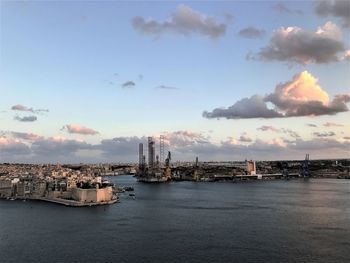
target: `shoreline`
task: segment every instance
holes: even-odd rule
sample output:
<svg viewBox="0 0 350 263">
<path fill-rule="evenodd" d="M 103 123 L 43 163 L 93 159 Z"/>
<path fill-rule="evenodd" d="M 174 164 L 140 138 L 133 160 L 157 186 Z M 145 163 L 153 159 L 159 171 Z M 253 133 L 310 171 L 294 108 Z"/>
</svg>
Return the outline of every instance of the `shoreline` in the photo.
<svg viewBox="0 0 350 263">
<path fill-rule="evenodd" d="M 96 206 L 109 205 L 117 203 L 119 200 L 119 198 L 113 199 L 109 201 L 97 202 L 91 202 L 89 203 L 85 202 L 81 202 L 73 200 L 70 200 L 58 198 L 53 198 L 39 197 L 35 198 L 29 197 L 26 198 L 22 197 L 19 197 L 15 198 L 0 198 L 3 200 L 9 200 L 13 201 L 20 200 L 26 201 L 25 200 L 37 201 L 41 201 L 53 203 L 70 207 L 87 207 Z"/>
</svg>

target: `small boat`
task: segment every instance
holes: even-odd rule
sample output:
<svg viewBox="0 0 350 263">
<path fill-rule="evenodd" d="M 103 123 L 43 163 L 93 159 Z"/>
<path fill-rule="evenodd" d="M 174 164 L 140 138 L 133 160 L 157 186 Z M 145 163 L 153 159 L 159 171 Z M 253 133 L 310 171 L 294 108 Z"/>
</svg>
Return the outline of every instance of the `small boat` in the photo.
<svg viewBox="0 0 350 263">
<path fill-rule="evenodd" d="M 134 188 L 131 186 L 125 186 L 122 188 L 126 191 L 134 191 Z"/>
</svg>

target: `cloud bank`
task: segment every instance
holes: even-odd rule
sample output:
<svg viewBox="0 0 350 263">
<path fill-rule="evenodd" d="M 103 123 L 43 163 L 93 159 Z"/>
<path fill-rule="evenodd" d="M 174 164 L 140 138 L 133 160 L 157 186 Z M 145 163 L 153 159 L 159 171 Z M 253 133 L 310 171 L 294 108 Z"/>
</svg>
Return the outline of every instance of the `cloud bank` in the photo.
<svg viewBox="0 0 350 263">
<path fill-rule="evenodd" d="M 305 152 L 309 152 L 313 159 L 318 158 L 341 158 L 348 157 L 350 142 L 344 135 L 344 141 L 339 141 L 333 138 L 331 134 L 327 132 L 326 136 L 316 136 L 310 140 L 304 140 L 300 138 L 293 138 L 293 140 L 287 140 L 282 137 L 277 137 L 272 140 L 251 139 L 247 134 L 243 134 L 237 138 L 228 138 L 218 143 L 212 142 L 210 138 L 198 132 L 185 131 L 181 131 L 170 132 L 165 134 L 166 150 L 170 150 L 174 161 L 179 160 L 184 161 L 195 160 L 197 155 L 201 161 L 220 160 L 238 160 L 253 159 L 260 160 L 303 159 Z M 138 144 L 143 142 L 145 146 L 148 138 L 135 136 L 127 137 L 117 137 L 110 139 L 105 139 L 97 144 L 90 144 L 83 141 L 74 140 L 56 136 L 46 138 L 35 134 L 19 134 L 15 132 L 8 136 L 4 135 L 0 135 L 0 150 L 2 154 L 2 161 L 7 162 L 50 162 L 54 163 L 59 162 L 69 163 L 90 162 L 137 162 L 138 158 Z M 159 154 L 157 146 L 155 154 Z M 86 153 L 90 153 L 90 157 L 86 157 Z"/>
</svg>

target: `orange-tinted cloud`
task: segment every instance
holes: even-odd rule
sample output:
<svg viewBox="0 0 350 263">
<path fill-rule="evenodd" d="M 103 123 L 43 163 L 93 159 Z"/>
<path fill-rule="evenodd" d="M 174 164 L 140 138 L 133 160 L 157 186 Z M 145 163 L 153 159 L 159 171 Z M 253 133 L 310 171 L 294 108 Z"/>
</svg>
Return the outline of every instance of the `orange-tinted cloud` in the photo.
<svg viewBox="0 0 350 263">
<path fill-rule="evenodd" d="M 24 111 L 31 112 L 37 114 L 39 114 L 43 112 L 47 112 L 50 110 L 46 109 L 36 109 L 30 108 L 21 104 L 17 104 L 13 106 L 12 105 L 11 110 L 18 111 Z"/>
<path fill-rule="evenodd" d="M 291 81 L 277 86 L 275 91 L 273 95 L 279 98 L 276 101 L 283 103 L 287 101 L 295 103 L 301 102 L 301 103 L 305 102 L 314 101 L 320 101 L 324 105 L 328 105 L 329 101 L 329 97 L 326 91 L 325 91 L 317 84 L 318 80 L 307 71 L 304 71 L 299 74 L 294 76 L 293 80 Z"/>
<path fill-rule="evenodd" d="M 249 98 L 244 98 L 227 108 L 215 108 L 212 112 L 204 111 L 203 116 L 207 118 L 225 118 L 229 119 L 250 118 L 271 118 L 286 117 L 309 116 L 332 115 L 342 112 L 347 112 L 349 110 L 346 104 L 350 102 L 350 94 L 338 94 L 334 96 L 333 100 L 330 100 L 328 93 L 318 84 L 318 81 L 311 73 L 304 71 L 294 76 L 292 80 L 281 84 L 277 85 L 274 92 L 264 97 L 257 95 L 255 95 Z M 267 103 L 272 103 L 274 106 L 273 110 L 269 108 Z"/>
<path fill-rule="evenodd" d="M 13 110 L 22 111 L 27 111 L 31 112 L 35 111 L 31 108 L 29 108 L 23 105 L 19 104 L 15 105 L 10 108 Z"/>
<path fill-rule="evenodd" d="M 69 133 L 72 133 L 86 135 L 95 135 L 99 133 L 99 132 L 94 130 L 90 128 L 85 127 L 75 124 L 67 124 L 67 125 L 63 127 L 66 128 Z"/>
</svg>

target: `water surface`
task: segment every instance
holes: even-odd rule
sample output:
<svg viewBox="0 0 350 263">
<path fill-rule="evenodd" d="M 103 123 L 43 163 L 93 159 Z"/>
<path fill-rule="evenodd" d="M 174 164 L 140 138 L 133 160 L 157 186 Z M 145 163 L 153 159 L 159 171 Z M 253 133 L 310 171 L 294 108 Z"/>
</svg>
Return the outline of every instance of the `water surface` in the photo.
<svg viewBox="0 0 350 263">
<path fill-rule="evenodd" d="M 181 182 L 153 185 L 137 183 L 132 176 L 120 176 L 110 178 L 120 185 L 132 185 L 135 189 L 135 199 L 126 193 L 121 195 L 120 202 L 110 206 L 75 208 L 37 201 L 0 201 L 0 262 L 158 262 L 343 262 L 350 262 L 350 180 L 311 179 L 307 181 L 301 180 L 236 183 L 203 183 Z"/>
</svg>

